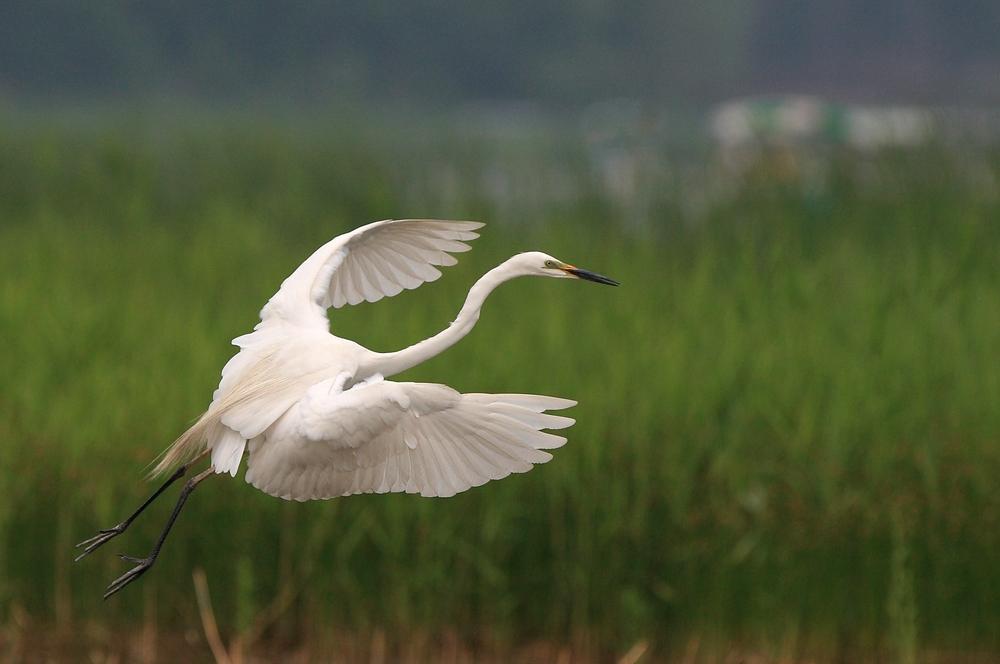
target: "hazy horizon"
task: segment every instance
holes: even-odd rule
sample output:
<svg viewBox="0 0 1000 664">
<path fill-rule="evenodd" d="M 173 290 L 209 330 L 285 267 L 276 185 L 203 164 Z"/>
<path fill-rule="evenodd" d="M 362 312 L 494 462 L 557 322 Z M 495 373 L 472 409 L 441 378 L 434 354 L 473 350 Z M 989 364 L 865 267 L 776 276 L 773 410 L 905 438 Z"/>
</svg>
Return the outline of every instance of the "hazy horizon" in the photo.
<svg viewBox="0 0 1000 664">
<path fill-rule="evenodd" d="M 152 104 L 175 98 L 205 105 L 307 105 L 311 103 L 384 103 L 433 107 L 464 102 L 526 100 L 546 106 L 577 108 L 598 101 L 623 97 L 661 106 L 708 105 L 735 97 L 784 93 L 812 94 L 842 102 L 948 105 L 991 105 L 1000 101 L 1000 6 L 969 0 L 952 3 L 886 1 L 873 3 L 760 0 L 732 5 L 720 2 L 598 2 L 585 5 L 553 0 L 522 6 L 418 2 L 392 7 L 314 3 L 119 3 L 103 0 L 82 4 L 57 0 L 44 5 L 14 0 L 0 8 L 0 100 L 9 105 L 57 105 L 89 100 Z"/>
</svg>

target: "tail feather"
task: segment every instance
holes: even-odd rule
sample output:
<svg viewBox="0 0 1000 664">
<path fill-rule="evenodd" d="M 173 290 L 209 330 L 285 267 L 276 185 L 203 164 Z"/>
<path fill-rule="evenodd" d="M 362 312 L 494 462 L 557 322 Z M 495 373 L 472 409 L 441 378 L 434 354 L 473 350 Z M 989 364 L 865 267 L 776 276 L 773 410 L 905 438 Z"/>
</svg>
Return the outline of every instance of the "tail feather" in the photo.
<svg viewBox="0 0 1000 664">
<path fill-rule="evenodd" d="M 150 473 L 150 477 L 156 477 L 192 460 L 200 453 L 220 440 L 225 430 L 224 417 L 236 418 L 238 423 L 226 422 L 246 437 L 251 439 L 276 420 L 299 396 L 297 380 L 309 385 L 310 377 L 284 376 L 274 370 L 274 352 L 265 352 L 240 373 L 239 380 L 222 394 L 217 394 L 209 408 L 198 420 L 163 452 Z M 247 419 L 238 415 L 248 408 L 259 417 L 251 421 L 256 428 L 249 431 L 239 425 Z"/>
<path fill-rule="evenodd" d="M 219 425 L 218 417 L 211 409 L 200 416 L 198 420 L 159 455 L 148 477 L 153 478 L 165 474 L 182 465 L 192 460 L 206 448 L 210 433 L 214 427 Z"/>
</svg>

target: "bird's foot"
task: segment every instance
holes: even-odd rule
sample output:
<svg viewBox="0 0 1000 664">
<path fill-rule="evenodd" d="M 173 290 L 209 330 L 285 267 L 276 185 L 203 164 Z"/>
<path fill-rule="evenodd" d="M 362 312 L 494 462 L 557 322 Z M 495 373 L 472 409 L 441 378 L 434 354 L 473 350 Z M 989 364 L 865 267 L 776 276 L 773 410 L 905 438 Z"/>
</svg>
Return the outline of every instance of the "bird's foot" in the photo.
<svg viewBox="0 0 1000 664">
<path fill-rule="evenodd" d="M 109 584 L 103 596 L 105 600 L 118 592 L 137 579 L 150 568 L 151 568 L 156 559 L 155 554 L 145 558 L 139 558 L 126 555 L 120 553 L 119 557 L 126 562 L 136 563 L 136 566 L 129 570 Z"/>
<path fill-rule="evenodd" d="M 124 532 L 128 525 L 128 522 L 122 522 L 108 529 L 101 529 L 98 534 L 75 545 L 75 548 L 83 548 L 83 551 L 73 561 L 78 562 L 95 550 L 110 540 Z"/>
</svg>

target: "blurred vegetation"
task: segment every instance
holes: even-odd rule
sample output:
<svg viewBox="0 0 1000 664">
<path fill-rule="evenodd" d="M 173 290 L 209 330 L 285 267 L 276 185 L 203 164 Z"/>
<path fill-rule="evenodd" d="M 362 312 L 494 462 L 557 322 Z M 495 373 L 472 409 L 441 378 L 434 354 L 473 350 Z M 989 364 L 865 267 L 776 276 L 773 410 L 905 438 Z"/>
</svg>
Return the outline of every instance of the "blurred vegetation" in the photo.
<svg viewBox="0 0 1000 664">
<path fill-rule="evenodd" d="M 771 653 L 855 662 L 862 653 L 894 653 L 905 662 L 928 650 L 1000 652 L 1000 283 L 999 164 L 987 155 L 970 176 L 967 159 L 941 150 L 916 154 L 828 155 L 821 184 L 764 158 L 744 173 L 728 172 L 706 157 L 685 168 L 663 153 L 640 214 L 628 220 L 604 184 L 599 156 L 574 144 L 510 143 L 442 134 L 401 142 L 352 130 L 305 136 L 272 127 L 153 129 L 120 127 L 0 133 L 0 496 L 0 620 L 111 635 L 149 623 L 167 632 L 201 633 L 190 572 L 205 568 L 220 630 L 264 642 L 293 643 L 375 631 L 396 645 L 416 635 L 450 633 L 494 652 L 537 640 L 575 643 L 589 653 L 619 653 L 646 639 L 661 656 L 697 644 L 739 643 Z M 101 602 L 102 587 L 126 568 L 112 553 L 145 554 L 170 508 L 168 496 L 114 543 L 75 566 L 73 544 L 124 517 L 152 488 L 142 478 L 147 463 L 205 407 L 234 337 L 253 327 L 258 310 L 284 277 L 321 242 L 362 222 L 393 216 L 475 218 L 490 222 L 474 249 L 438 282 L 385 302 L 334 312 L 332 330 L 377 349 L 396 349 L 434 332 L 452 319 L 473 279 L 513 252 L 536 248 L 621 279 L 621 288 L 520 279 L 491 297 L 477 329 L 454 349 L 406 375 L 471 391 L 522 391 L 578 398 L 570 441 L 549 464 L 443 501 L 401 496 L 363 496 L 309 504 L 285 503 L 225 477 L 207 483 L 192 497 L 154 570 L 111 602 Z M 552 184 L 551 196 L 517 198 L 521 180 Z"/>
</svg>

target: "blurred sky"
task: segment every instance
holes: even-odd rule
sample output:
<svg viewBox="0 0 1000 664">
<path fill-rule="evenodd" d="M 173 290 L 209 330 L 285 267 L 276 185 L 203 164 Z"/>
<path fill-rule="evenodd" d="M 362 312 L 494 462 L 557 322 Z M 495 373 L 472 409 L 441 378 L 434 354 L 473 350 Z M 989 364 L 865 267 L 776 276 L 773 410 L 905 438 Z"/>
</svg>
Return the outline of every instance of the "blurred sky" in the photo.
<svg viewBox="0 0 1000 664">
<path fill-rule="evenodd" d="M 663 104 L 708 103 L 737 96 L 783 92 L 810 93 L 842 101 L 955 105 L 991 104 L 1000 101 L 1000 2 L 994 0 L 540 0 L 513 2 L 454 0 L 410 0 L 406 2 L 235 1 L 5 0 L 0 5 L 0 99 L 46 104 L 80 100 L 174 98 L 215 103 L 364 101 L 373 100 L 434 106 L 464 101 L 533 100 L 556 106 L 582 104 L 622 96 Z"/>
</svg>

